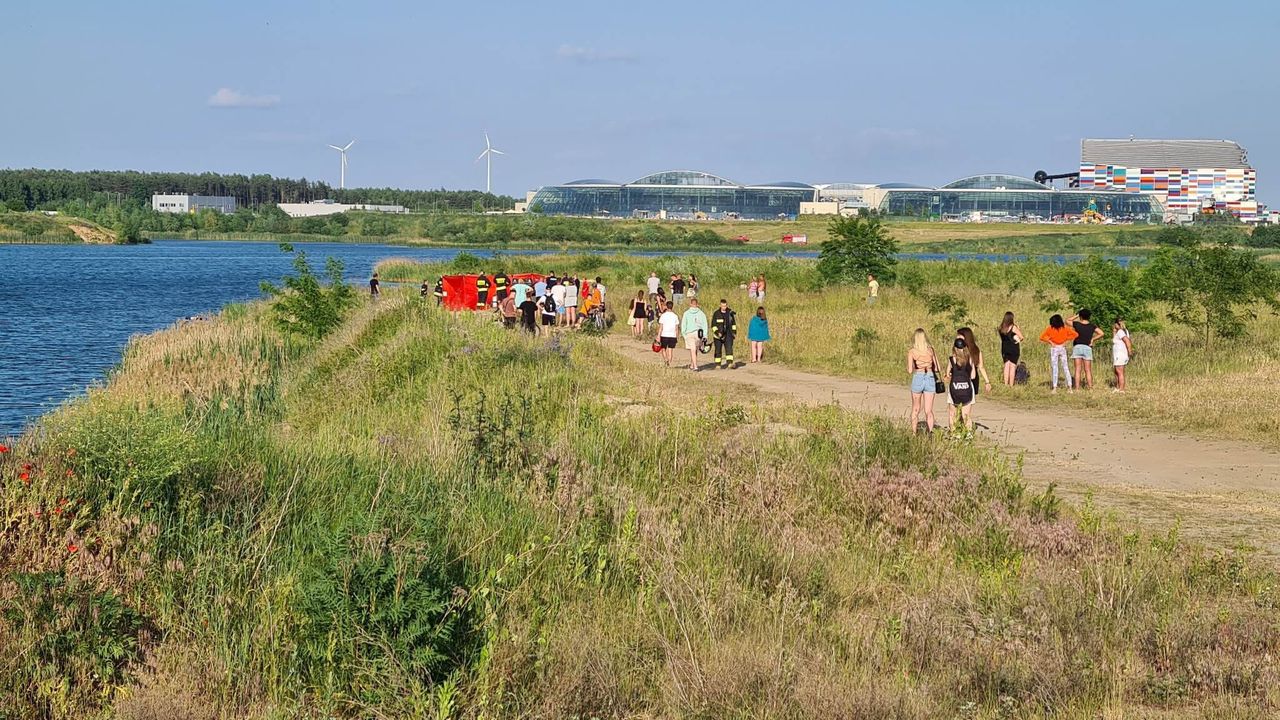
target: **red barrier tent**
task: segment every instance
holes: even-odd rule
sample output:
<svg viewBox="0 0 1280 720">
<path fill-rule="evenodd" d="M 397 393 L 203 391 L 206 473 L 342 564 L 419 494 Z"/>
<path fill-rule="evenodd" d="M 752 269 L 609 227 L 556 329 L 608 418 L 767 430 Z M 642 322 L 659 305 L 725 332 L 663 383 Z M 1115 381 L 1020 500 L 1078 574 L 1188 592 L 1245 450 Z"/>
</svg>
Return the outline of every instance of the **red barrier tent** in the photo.
<svg viewBox="0 0 1280 720">
<path fill-rule="evenodd" d="M 471 310 L 482 309 L 476 307 L 478 296 L 476 285 L 479 274 L 466 274 L 462 275 L 443 275 L 443 287 L 445 291 L 444 307 L 450 310 Z M 521 273 L 508 276 L 513 284 L 518 280 L 523 280 L 531 286 L 541 280 L 545 280 L 545 276 L 534 273 Z M 487 277 L 489 285 L 489 299 L 491 303 L 496 289 L 492 275 Z"/>
</svg>

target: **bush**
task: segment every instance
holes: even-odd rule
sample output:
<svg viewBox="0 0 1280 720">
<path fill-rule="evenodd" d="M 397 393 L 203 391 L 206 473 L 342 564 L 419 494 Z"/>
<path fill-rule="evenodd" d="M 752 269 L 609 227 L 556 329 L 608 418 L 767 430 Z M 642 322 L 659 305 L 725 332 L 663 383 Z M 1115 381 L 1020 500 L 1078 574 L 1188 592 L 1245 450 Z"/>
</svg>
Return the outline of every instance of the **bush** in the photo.
<svg viewBox="0 0 1280 720">
<path fill-rule="evenodd" d="M 1280 225 L 1270 224 L 1256 226 L 1248 237 L 1244 240 L 1244 244 L 1251 247 L 1260 248 L 1280 248 Z"/>
<path fill-rule="evenodd" d="M 1091 310 L 1094 324 L 1107 329 L 1118 318 L 1124 319 L 1129 330 L 1151 333 L 1158 332 L 1155 314 L 1148 306 L 1149 297 L 1146 288 L 1141 284 L 1138 272 L 1134 269 L 1123 267 L 1115 259 L 1090 256 L 1086 261 L 1064 267 L 1060 275 L 1061 281 L 1069 296 L 1071 304 L 1076 310 L 1087 308 Z"/>
<path fill-rule="evenodd" d="M 325 275 L 329 282 L 327 288 L 312 271 L 302 251 L 297 251 L 293 263 L 297 276 L 285 276 L 283 290 L 265 281 L 261 286 L 263 292 L 277 299 L 272 308 L 278 326 L 287 332 L 298 333 L 311 338 L 320 338 L 328 334 L 342 322 L 347 310 L 356 303 L 355 291 L 343 279 L 343 263 L 332 256 L 326 260 Z M 293 247 L 282 243 L 282 250 L 292 253 Z"/>
</svg>

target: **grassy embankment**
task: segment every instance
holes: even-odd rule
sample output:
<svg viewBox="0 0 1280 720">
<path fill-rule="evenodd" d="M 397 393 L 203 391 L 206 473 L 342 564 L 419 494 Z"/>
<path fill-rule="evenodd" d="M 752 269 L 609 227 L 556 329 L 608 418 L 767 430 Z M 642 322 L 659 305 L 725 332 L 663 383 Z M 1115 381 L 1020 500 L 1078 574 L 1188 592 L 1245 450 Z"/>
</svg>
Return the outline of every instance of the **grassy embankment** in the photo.
<svg viewBox="0 0 1280 720">
<path fill-rule="evenodd" d="M 813 260 L 769 258 L 730 258 L 701 256 L 642 258 L 614 255 L 509 257 L 504 264 L 509 271 L 556 271 L 603 277 L 620 316 L 625 315 L 625 304 L 653 269 L 666 278 L 673 272 L 696 273 L 703 283 L 703 300 L 728 297 L 743 317 L 754 311 L 739 284 L 753 274 L 764 273 L 770 282 L 767 302 L 773 341 L 768 349 L 770 360 L 805 370 L 905 384 L 905 354 L 915 327 L 924 327 L 942 353 L 958 325 L 971 325 L 985 354 L 984 364 L 995 385 L 993 396 L 1014 403 L 1070 409 L 1102 417 L 1129 420 L 1208 437 L 1241 439 L 1280 448 L 1280 407 L 1258 389 L 1266 386 L 1280 362 L 1280 319 L 1264 308 L 1250 323 L 1244 340 L 1220 341 L 1207 352 L 1196 332 L 1163 320 L 1161 334 L 1134 336 L 1135 358 L 1129 372 L 1130 392 L 1120 396 L 1109 392 L 1110 327 L 1096 345 L 1094 392 L 1049 395 L 1047 350 L 1036 339 L 1047 324 L 1046 303 L 1066 303 L 1066 295 L 1056 281 L 1057 266 L 1044 263 L 904 262 L 899 275 L 911 275 L 930 293 L 948 293 L 965 302 L 966 316 L 957 323 L 948 309 L 930 315 L 923 300 L 901 287 L 882 287 L 880 304 L 867 308 L 862 287 L 821 288 Z M 1027 338 L 1023 353 L 1033 379 L 1028 386 L 1000 388 L 999 342 L 995 329 L 1006 310 L 1012 310 Z M 451 266 L 388 260 L 377 266 L 384 278 L 418 282 Z M 628 332 L 621 322 L 615 331 Z M 464 259 L 465 268 L 478 267 Z"/>
<path fill-rule="evenodd" d="M 806 234 L 812 250 L 827 239 L 830 217 L 804 216 L 794 221 L 696 221 L 606 220 L 584 218 L 434 214 L 384 216 L 374 213 L 349 213 L 342 216 L 288 220 L 279 232 L 149 231 L 147 237 L 280 242 L 340 242 L 553 249 L 569 252 L 574 248 L 665 249 L 725 249 L 766 251 L 788 249 L 779 242 L 785 234 Z M 889 220 L 889 226 L 902 243 L 904 252 L 982 252 L 1053 255 L 1092 252 L 1115 254 L 1142 254 L 1158 226 L 1078 226 L 999 224 L 966 224 Z M 745 244 L 734 241 L 743 235 L 749 239 Z"/>
<path fill-rule="evenodd" d="M 0 212 L 0 244 L 74 244 L 78 243 L 113 244 L 118 241 L 117 233 L 98 224 L 81 218 L 61 215 L 50 216 L 37 212 Z"/>
<path fill-rule="evenodd" d="M 133 342 L 109 384 L 51 416 L 0 459 L 0 503 L 8 524 L 0 546 L 0 715 L 79 719 L 107 707 L 117 717 L 667 717 L 924 718 L 1271 717 L 1280 705 L 1278 577 L 1243 557 L 1207 553 L 1172 534 L 1152 536 L 1026 490 L 1015 469 L 990 451 L 914 440 L 903 429 L 828 407 L 736 403 L 702 378 L 638 370 L 587 339 L 531 340 L 468 314 L 451 319 L 404 290 L 357 310 L 337 332 L 318 344 L 283 340 L 255 307 L 228 309 L 217 321 L 182 326 Z"/>
</svg>

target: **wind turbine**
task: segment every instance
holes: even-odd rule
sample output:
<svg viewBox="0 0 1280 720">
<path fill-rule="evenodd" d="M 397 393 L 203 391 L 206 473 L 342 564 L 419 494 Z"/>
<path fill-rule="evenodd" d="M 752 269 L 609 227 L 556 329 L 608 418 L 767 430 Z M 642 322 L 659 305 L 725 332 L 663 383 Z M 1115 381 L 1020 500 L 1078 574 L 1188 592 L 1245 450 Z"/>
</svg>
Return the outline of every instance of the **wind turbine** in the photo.
<svg viewBox="0 0 1280 720">
<path fill-rule="evenodd" d="M 339 151 L 341 157 L 340 161 L 341 165 L 340 178 L 340 189 L 345 189 L 345 172 L 347 168 L 347 152 L 354 143 L 354 139 L 344 147 L 340 147 L 335 145 L 329 145 L 327 146 L 333 149 Z"/>
<path fill-rule="evenodd" d="M 493 154 L 504 155 L 505 153 L 492 147 L 489 137 L 486 132 L 484 133 L 486 148 L 477 158 L 477 162 L 481 159 L 486 159 L 486 193 L 491 193 L 491 163 Z"/>
</svg>

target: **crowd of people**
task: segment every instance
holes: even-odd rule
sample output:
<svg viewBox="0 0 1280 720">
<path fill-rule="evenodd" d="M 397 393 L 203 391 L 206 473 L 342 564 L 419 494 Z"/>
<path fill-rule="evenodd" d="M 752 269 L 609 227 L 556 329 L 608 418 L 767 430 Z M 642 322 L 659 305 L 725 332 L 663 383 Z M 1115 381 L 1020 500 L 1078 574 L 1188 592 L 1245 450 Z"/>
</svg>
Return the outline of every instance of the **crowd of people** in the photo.
<svg viewBox="0 0 1280 720">
<path fill-rule="evenodd" d="M 981 389 L 992 390 L 980 347 L 971 328 L 961 327 L 957 331 L 944 369 L 923 328 L 916 328 L 906 361 L 912 398 L 911 425 L 914 433 L 918 431 L 921 414 L 928 431 L 932 432 L 935 425 L 934 404 L 936 395 L 946 395 L 951 429 L 972 430 L 973 408 Z M 1091 321 L 1091 311 L 1082 309 L 1065 321 L 1060 313 L 1052 315 L 1038 340 L 1048 346 L 1052 393 L 1057 393 L 1061 377 L 1067 393 L 1094 388 L 1093 368 L 1095 343 L 1105 337 L 1105 332 Z M 996 331 L 1001 343 L 1002 383 L 1009 386 L 1026 383 L 1029 373 L 1022 358 L 1022 347 L 1025 337 L 1012 311 L 1006 312 Z M 1117 318 L 1112 325 L 1111 361 L 1114 374 L 1113 392 L 1122 393 L 1127 390 L 1126 369 L 1134 353 L 1132 339 L 1123 319 Z"/>
<path fill-rule="evenodd" d="M 491 310 L 503 325 L 510 328 L 519 327 L 528 332 L 536 334 L 547 334 L 557 327 L 580 328 L 589 323 L 602 329 L 606 327 L 606 304 L 607 288 L 599 276 L 592 280 L 570 276 L 562 277 L 554 272 L 547 276 L 510 276 L 502 270 L 493 275 L 479 274 L 475 280 L 475 309 L 480 311 Z M 420 288 L 422 298 L 434 296 L 437 306 L 443 305 L 447 294 L 443 276 L 432 285 L 425 279 Z"/>
<path fill-rule="evenodd" d="M 630 301 L 627 318 L 633 337 L 648 340 L 652 332 L 652 349 L 661 356 L 666 366 L 670 367 L 675 360 L 675 352 L 681 341 L 689 355 L 688 368 L 693 371 L 700 371 L 699 355 L 710 353 L 715 367 L 721 369 L 734 369 L 742 365 L 735 356 L 735 345 L 739 332 L 737 313 L 723 297 L 708 316 L 698 297 L 700 285 L 697 275 L 672 274 L 665 284 L 656 272 L 651 272 L 643 290 L 639 290 Z M 749 299 L 756 303 L 757 307 L 747 326 L 751 363 L 763 361 L 764 345 L 770 338 L 767 316 L 763 303 L 766 287 L 763 275 L 753 276 L 746 285 Z"/>
</svg>

